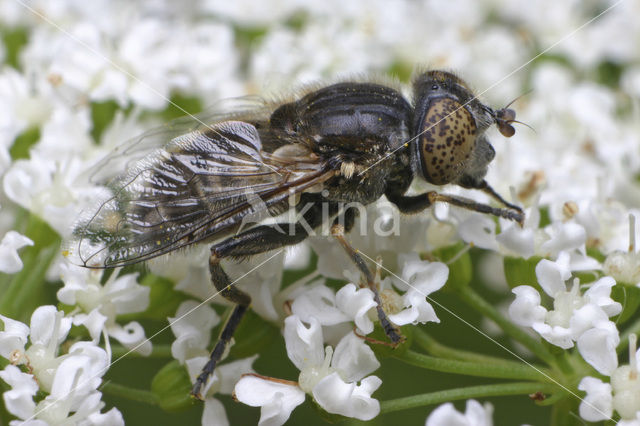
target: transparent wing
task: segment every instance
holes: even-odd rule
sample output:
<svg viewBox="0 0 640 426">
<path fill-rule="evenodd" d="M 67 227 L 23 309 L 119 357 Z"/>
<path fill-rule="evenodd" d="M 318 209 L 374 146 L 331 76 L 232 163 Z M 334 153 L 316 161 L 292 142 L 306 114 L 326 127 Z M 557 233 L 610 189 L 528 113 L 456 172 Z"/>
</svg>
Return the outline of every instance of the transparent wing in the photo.
<svg viewBox="0 0 640 426">
<path fill-rule="evenodd" d="M 224 99 L 217 102 L 198 114 L 178 118 L 155 128 L 149 130 L 144 133 L 124 142 L 118 146 L 108 155 L 95 164 L 85 178 L 96 185 L 114 179 L 114 171 L 126 170 L 158 149 L 163 147 L 175 138 L 194 131 L 206 131 L 217 123 L 229 120 L 257 120 L 269 117 L 271 108 L 263 98 L 256 96 L 248 96 L 236 98 Z"/>
<path fill-rule="evenodd" d="M 215 125 L 205 131 L 197 130 L 176 138 L 163 148 L 157 149 L 144 159 L 140 160 L 126 173 L 107 184 L 107 198 L 99 204 L 96 211 L 81 218 L 74 230 L 74 238 L 66 245 L 67 254 L 84 266 L 95 267 L 108 267 L 121 266 L 145 260 L 199 241 L 224 236 L 238 228 L 244 217 L 265 215 L 278 204 L 287 203 L 290 194 L 302 192 L 335 175 L 305 147 L 298 146 L 269 153 L 263 151 L 258 131 L 252 124 L 239 121 L 226 121 Z"/>
</svg>

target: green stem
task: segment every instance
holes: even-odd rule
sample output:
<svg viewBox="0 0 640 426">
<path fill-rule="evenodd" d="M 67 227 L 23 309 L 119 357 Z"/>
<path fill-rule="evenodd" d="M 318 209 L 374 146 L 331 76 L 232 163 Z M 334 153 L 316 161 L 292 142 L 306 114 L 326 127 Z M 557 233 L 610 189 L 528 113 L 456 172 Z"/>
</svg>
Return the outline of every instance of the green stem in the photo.
<svg viewBox="0 0 640 426">
<path fill-rule="evenodd" d="M 620 343 L 617 348 L 617 351 L 619 354 L 627 350 L 629 343 L 629 336 L 632 334 L 640 335 L 640 318 L 639 318 L 627 327 L 620 335 Z"/>
<path fill-rule="evenodd" d="M 555 361 L 555 357 L 550 353 L 538 339 L 533 337 L 506 318 L 491 304 L 484 300 L 481 296 L 468 286 L 460 287 L 458 294 L 463 301 L 478 312 L 494 321 L 507 335 L 521 343 L 538 357 L 550 365 L 554 365 Z"/>
<path fill-rule="evenodd" d="M 46 284 L 45 275 L 52 261 L 57 255 L 59 251 L 59 244 L 56 243 L 45 248 L 40 251 L 36 259 L 36 264 L 28 276 L 27 280 L 23 283 L 21 291 L 17 295 L 14 301 L 15 305 L 13 306 L 24 306 L 29 300 L 33 299 L 34 292 L 39 291 L 40 287 Z"/>
<path fill-rule="evenodd" d="M 458 349 L 447 346 L 437 341 L 422 329 L 416 328 L 413 332 L 413 338 L 415 343 L 431 355 L 443 358 L 449 358 L 466 361 L 490 363 L 497 364 L 502 364 L 506 362 L 521 364 L 520 362 L 511 361 L 496 357 L 491 356 Z"/>
<path fill-rule="evenodd" d="M 565 392 L 558 392 L 550 396 L 542 401 L 536 401 L 537 406 L 550 406 L 554 405 L 564 398 L 565 398 L 569 395 Z"/>
<path fill-rule="evenodd" d="M 575 369 L 570 360 L 570 353 L 567 351 L 563 351 L 557 354 L 555 358 L 560 371 L 567 375 L 569 375 L 575 372 Z"/>
<path fill-rule="evenodd" d="M 552 407 L 551 421 L 550 426 L 572 426 L 585 425 L 584 421 L 577 416 L 578 407 L 576 403 L 577 399 L 565 398 L 556 402 Z"/>
<path fill-rule="evenodd" d="M 123 398 L 152 405 L 158 405 L 158 401 L 155 395 L 151 391 L 136 389 L 126 386 L 109 381 L 106 381 L 101 387 L 102 392 L 119 398 Z"/>
<path fill-rule="evenodd" d="M 171 345 L 167 344 L 153 344 L 153 351 L 149 356 L 145 356 L 145 358 L 172 358 L 171 349 Z M 138 357 L 142 357 L 139 353 L 134 351 L 132 352 L 127 348 L 120 345 L 112 345 L 111 347 L 113 360 L 126 355 L 127 357 L 131 356 Z"/>
<path fill-rule="evenodd" d="M 439 391 L 390 400 L 381 402 L 381 413 L 386 413 L 438 404 L 451 401 L 483 397 L 531 394 L 538 392 L 549 393 L 557 390 L 557 387 L 549 383 L 527 382 L 510 383 L 483 385 L 452 389 Z"/>
<path fill-rule="evenodd" d="M 537 370 L 528 365 L 515 363 L 492 364 L 446 359 L 425 355 L 409 350 L 396 356 L 396 358 L 409 364 L 419 367 L 436 371 L 473 376 L 505 379 L 536 380 L 542 382 L 550 381 L 551 373 L 545 368 Z"/>
</svg>

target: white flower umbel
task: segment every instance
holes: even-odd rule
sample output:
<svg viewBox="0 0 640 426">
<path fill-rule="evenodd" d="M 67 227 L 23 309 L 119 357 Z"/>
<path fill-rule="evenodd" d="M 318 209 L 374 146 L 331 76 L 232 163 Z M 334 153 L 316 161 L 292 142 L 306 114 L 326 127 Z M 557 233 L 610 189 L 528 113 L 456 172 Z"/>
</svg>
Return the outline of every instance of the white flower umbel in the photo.
<svg viewBox="0 0 640 426">
<path fill-rule="evenodd" d="M 446 403 L 441 405 L 431 412 L 426 421 L 425 426 L 489 426 L 493 425 L 492 417 L 493 413 L 493 407 L 489 402 L 482 405 L 477 400 L 467 400 L 465 413 L 461 413 L 457 411 L 452 403 Z"/>
<path fill-rule="evenodd" d="M 59 346 L 66 338 L 71 326 L 71 318 L 64 318 L 64 313 L 56 310 L 55 306 L 43 306 L 36 309 L 32 315 L 29 328 L 23 323 L 1 316 L 0 317 L 4 323 L 4 331 L 0 332 L 0 341 L 1 355 L 6 358 L 14 365 L 26 364 L 36 377 L 41 388 L 47 392 L 51 391 L 53 376 L 62 359 L 58 356 Z M 30 339 L 31 344 L 27 350 L 26 346 Z"/>
<path fill-rule="evenodd" d="M 68 305 L 75 306 L 77 311 L 73 318 L 74 324 L 86 326 L 94 342 L 98 342 L 102 333 L 106 339 L 110 336 L 119 341 L 122 345 L 143 355 L 149 355 L 152 349 L 151 342 L 146 339 L 144 330 L 138 322 L 133 321 L 124 326 L 116 322 L 116 316 L 119 315 L 144 311 L 148 307 L 150 289 L 137 283 L 137 274 L 129 274 L 120 276 L 116 270 L 107 280 L 103 286 L 100 282 L 102 271 L 83 268 L 65 262 L 61 267 L 64 286 L 57 292 L 57 296 L 60 301 Z"/>
<path fill-rule="evenodd" d="M 548 310 L 542 305 L 540 296 L 535 288 L 525 285 L 514 288 L 513 293 L 517 296 L 509 308 L 509 315 L 515 323 L 532 328 L 546 340 L 554 345 L 567 349 L 573 347 L 576 342 L 578 349 L 584 359 L 602 374 L 610 374 L 617 366 L 617 356 L 615 350 L 619 342 L 619 333 L 614 323 L 608 319 L 621 312 L 623 306 L 611 299 L 610 293 L 615 281 L 610 277 L 604 277 L 589 285 L 589 289 L 582 295 L 576 279 L 568 290 L 565 283 L 571 276 L 569 265 L 569 255 L 565 252 L 561 252 L 556 263 L 543 258 L 536 267 L 536 274 L 540 285 L 547 295 L 553 298 L 553 310 Z"/>
<path fill-rule="evenodd" d="M 640 378 L 638 374 L 640 367 L 640 350 L 636 350 L 637 336 L 632 334 L 629 339 L 629 365 L 623 365 L 615 369 L 610 375 L 610 384 L 597 378 L 591 377 L 584 377 L 577 388 L 587 393 L 580 406 L 580 416 L 587 421 L 598 421 L 610 419 L 614 410 L 620 415 L 621 421 L 617 425 L 636 426 L 640 424 Z"/>
<path fill-rule="evenodd" d="M 308 328 L 295 314 L 286 318 L 284 333 L 288 356 L 300 371 L 298 384 L 254 376 L 243 377 L 235 386 L 235 395 L 238 400 L 249 405 L 262 407 L 260 425 L 281 425 L 288 419 L 293 409 L 304 401 L 304 393 L 310 394 L 319 405 L 328 412 L 362 420 L 370 420 L 380 412 L 379 402 L 370 396 L 380 386 L 381 381 L 377 376 L 367 376 L 380 366 L 372 351 L 362 340 L 352 333 L 346 334 L 334 349 L 330 346 L 324 347 L 322 329 L 319 322 L 314 318 L 310 318 Z"/>
<path fill-rule="evenodd" d="M 0 272 L 11 274 L 18 272 L 23 269 L 23 263 L 17 252 L 20 249 L 25 246 L 31 246 L 34 244 L 32 240 L 15 231 L 8 231 L 5 235 L 0 243 Z"/>
<path fill-rule="evenodd" d="M 96 390 L 102 382 L 101 377 L 107 371 L 109 359 L 106 352 L 91 342 L 77 342 L 70 347 L 68 353 L 60 355 L 60 345 L 66 338 L 71 326 L 71 319 L 64 317 L 63 312 L 57 310 L 52 306 L 44 306 L 37 309 L 32 316 L 30 327 L 17 321 L 0 316 L 4 326 L 4 331 L 0 332 L 0 345 L 3 349 L 1 354 L 9 359 L 10 363 L 0 375 L 13 388 L 3 395 L 8 410 L 21 420 L 38 419 L 50 425 L 64 425 L 75 424 L 88 420 L 87 424 L 123 424 L 122 415 L 114 408 L 106 413 L 99 413 L 105 404 L 101 400 L 101 393 Z M 33 401 L 33 397 L 38 389 L 49 394 L 37 404 Z M 31 374 L 23 373 L 16 365 L 24 364 Z M 29 339 L 32 345 L 25 349 Z M 35 420 L 35 424 L 42 424 Z"/>
</svg>

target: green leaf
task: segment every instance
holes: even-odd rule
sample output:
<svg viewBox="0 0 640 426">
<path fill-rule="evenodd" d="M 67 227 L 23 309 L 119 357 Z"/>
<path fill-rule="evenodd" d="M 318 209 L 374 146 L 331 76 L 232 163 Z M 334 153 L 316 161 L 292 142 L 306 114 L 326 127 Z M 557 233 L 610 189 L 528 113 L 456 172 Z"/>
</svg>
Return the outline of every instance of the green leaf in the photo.
<svg viewBox="0 0 640 426">
<path fill-rule="evenodd" d="M 266 321 L 251 310 L 249 310 L 240 323 L 234 335 L 235 343 L 231 349 L 230 355 L 234 358 L 242 358 L 247 357 L 259 352 L 274 340 L 280 338 L 280 332 L 278 327 L 271 323 Z"/>
<path fill-rule="evenodd" d="M 455 291 L 460 288 L 469 285 L 472 279 L 473 273 L 471 258 L 464 243 L 461 242 L 456 244 L 433 251 L 432 255 L 441 261 L 447 264 L 449 268 L 449 276 L 445 288 L 446 291 Z"/>
<path fill-rule="evenodd" d="M 399 60 L 395 60 L 387 69 L 387 73 L 393 76 L 399 80 L 405 83 L 410 81 L 414 68 L 413 64 Z"/>
<path fill-rule="evenodd" d="M 203 109 L 201 98 L 185 96 L 179 93 L 175 93 L 171 96 L 169 104 L 165 110 L 161 112 L 161 119 L 166 122 L 191 114 L 199 114 Z"/>
<path fill-rule="evenodd" d="M 619 86 L 619 82 L 624 69 L 623 65 L 610 61 L 602 61 L 597 67 L 596 71 L 597 77 L 597 81 L 601 84 L 605 85 L 616 90 Z"/>
<path fill-rule="evenodd" d="M 623 308 L 622 312 L 618 316 L 616 323 L 621 324 L 627 321 L 638 312 L 640 305 L 640 288 L 633 285 L 628 285 L 621 283 L 617 283 L 612 289 L 611 298 L 621 304 Z"/>
<path fill-rule="evenodd" d="M 192 385 L 185 367 L 181 366 L 177 360 L 173 360 L 164 366 L 154 377 L 151 384 L 151 391 L 157 399 L 159 406 L 164 410 L 168 412 L 174 412 L 186 410 L 195 404 L 195 400 L 191 397 L 190 393 Z"/>
<path fill-rule="evenodd" d="M 511 289 L 520 285 L 529 285 L 534 287 L 539 290 L 541 290 L 537 282 L 537 277 L 535 271 L 536 266 L 543 257 L 535 256 L 528 259 L 513 257 L 504 257 L 504 269 L 507 282 Z"/>
<path fill-rule="evenodd" d="M 36 144 L 39 140 L 41 136 L 40 129 L 37 127 L 30 127 L 17 136 L 12 145 L 9 151 L 11 156 L 14 161 L 20 159 L 28 159 L 30 156 L 30 148 Z"/>
<path fill-rule="evenodd" d="M 374 331 L 366 336 L 369 344 L 377 357 L 380 359 L 396 356 L 395 357 L 403 355 L 406 351 L 410 349 L 413 342 L 413 332 L 414 326 L 408 325 L 400 327 L 400 333 L 405 337 L 405 341 L 397 345 L 396 347 L 390 346 L 391 343 L 379 323 L 375 323 Z"/>
<path fill-rule="evenodd" d="M 115 115 L 119 108 L 117 102 L 110 100 L 111 101 L 99 102 L 91 102 L 91 117 L 93 125 L 91 132 L 94 141 L 99 142 L 103 132 L 112 121 L 114 119 Z"/>
<path fill-rule="evenodd" d="M 19 58 L 19 54 L 23 46 L 27 44 L 29 32 L 27 28 L 18 27 L 10 29 L 4 28 L 2 30 L 2 40 L 6 48 L 6 54 L 5 63 L 17 69 L 20 69 Z"/>
<path fill-rule="evenodd" d="M 135 314 L 136 318 L 140 317 L 164 321 L 167 317 L 174 316 L 180 303 L 190 298 L 187 295 L 174 289 L 174 284 L 171 280 L 152 274 L 145 275 L 140 284 L 144 286 L 150 287 L 149 306 L 143 314 Z"/>
</svg>

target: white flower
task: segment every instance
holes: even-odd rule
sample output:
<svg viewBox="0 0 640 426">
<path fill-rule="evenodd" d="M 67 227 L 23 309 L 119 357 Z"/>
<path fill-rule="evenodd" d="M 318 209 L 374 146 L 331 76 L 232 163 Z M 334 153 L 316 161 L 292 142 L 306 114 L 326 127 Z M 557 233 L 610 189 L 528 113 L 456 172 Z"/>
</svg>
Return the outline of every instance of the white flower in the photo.
<svg viewBox="0 0 640 426">
<path fill-rule="evenodd" d="M 14 162 L 6 173 L 3 180 L 3 190 L 11 200 L 41 217 L 61 236 L 67 237 L 78 214 L 85 207 L 94 203 L 101 191 L 96 187 L 82 183 L 82 174 L 86 172 L 86 165 L 76 156 L 68 155 L 61 158 L 52 157 L 50 153 L 40 152 L 34 149 L 28 160 L 18 160 Z"/>
<path fill-rule="evenodd" d="M 305 326 L 297 316 L 293 315 L 286 318 L 284 333 L 288 356 L 300 371 L 298 386 L 290 382 L 285 382 L 275 379 L 259 378 L 251 376 L 243 377 L 235 387 L 236 399 L 249 405 L 262 407 L 260 424 L 279 425 L 288 419 L 292 410 L 304 401 L 304 393 L 311 394 L 319 405 L 328 412 L 368 421 L 379 413 L 379 402 L 370 396 L 381 385 L 381 380 L 374 376 L 365 377 L 380 366 L 372 351 L 359 337 L 352 333 L 348 334 L 339 342 L 334 351 L 330 346 L 324 347 L 321 325 L 313 316 L 309 321 L 310 327 Z"/>
<path fill-rule="evenodd" d="M 176 316 L 168 318 L 172 330 L 176 337 L 171 347 L 172 356 L 185 366 L 193 384 L 210 358 L 208 349 L 212 328 L 219 324 L 220 318 L 210 306 L 190 300 L 181 303 L 176 312 Z M 252 365 L 258 355 L 224 364 L 218 364 L 214 372 L 201 391 L 204 401 L 202 424 L 218 426 L 225 426 L 229 424 L 224 407 L 219 400 L 215 398 L 216 393 L 231 394 L 234 386 L 241 376 L 253 372 Z"/>
<path fill-rule="evenodd" d="M 623 283 L 640 286 L 640 254 L 633 252 L 626 252 L 616 251 L 608 255 L 603 266 L 603 270 L 617 281 Z"/>
<path fill-rule="evenodd" d="M 638 373 L 640 366 L 640 350 L 636 351 L 637 337 L 631 334 L 629 341 L 630 363 L 617 368 L 610 373 L 610 383 L 604 382 L 598 378 L 584 377 L 577 388 L 587 393 L 580 406 L 580 416 L 586 420 L 593 421 L 606 420 L 610 419 L 614 410 L 620 415 L 622 420 L 618 423 L 630 426 L 636 426 L 640 416 L 640 380 Z"/>
<path fill-rule="evenodd" d="M 393 278 L 394 285 L 398 288 L 406 291 L 402 297 L 405 309 L 400 312 L 389 315 L 389 319 L 396 325 L 415 324 L 429 322 L 439 322 L 439 321 L 432 306 L 426 300 L 429 295 L 443 287 L 448 279 L 449 271 L 448 267 L 444 264 L 440 262 L 430 262 L 421 260 L 417 254 L 414 253 L 407 256 L 400 257 L 403 262 L 402 279 Z"/>
<path fill-rule="evenodd" d="M 529 286 L 518 286 L 512 290 L 516 297 L 509 309 L 509 314 L 513 321 L 520 325 L 531 327 L 546 340 L 555 345 L 567 349 L 573 347 L 576 342 L 578 350 L 586 361 L 602 374 L 610 374 L 617 366 L 617 356 L 615 349 L 619 342 L 619 335 L 615 324 L 608 319 L 621 312 L 623 306 L 611 299 L 610 294 L 615 282 L 611 277 L 604 277 L 591 284 L 588 290 L 581 295 L 577 279 L 568 291 L 564 282 L 571 277 L 569 254 L 561 252 L 556 263 L 543 258 L 536 267 L 536 273 L 540 286 L 553 300 L 554 309 L 549 311 L 542 305 L 540 296 L 536 290 Z"/>
<path fill-rule="evenodd" d="M 32 240 L 22 235 L 15 231 L 8 231 L 5 235 L 0 243 L 0 272 L 11 274 L 22 271 L 23 263 L 17 252 L 19 249 L 25 246 L 31 246 L 34 244 Z"/>
<path fill-rule="evenodd" d="M 8 410 L 17 417 L 23 420 L 35 418 L 51 425 L 76 423 L 89 419 L 90 424 L 124 424 L 119 411 L 114 408 L 106 413 L 99 413 L 105 404 L 101 400 L 101 393 L 96 390 L 102 381 L 101 377 L 108 370 L 109 360 L 106 352 L 91 342 L 77 342 L 70 347 L 68 353 L 59 356 L 59 346 L 64 341 L 71 326 L 71 320 L 65 317 L 52 306 L 38 307 L 32 316 L 30 328 L 0 316 L 5 325 L 5 331 L 0 332 L 0 341 L 7 345 L 2 352 L 3 357 L 10 348 L 9 359 L 12 364 L 26 364 L 31 374 L 22 373 L 17 367 L 10 365 L 1 373 L 0 377 L 12 386 L 4 395 Z M 32 399 L 38 389 L 49 394 L 37 404 Z M 28 335 L 32 344 L 25 350 Z"/>
<path fill-rule="evenodd" d="M 255 407 L 261 407 L 261 417 L 258 426 L 276 426 L 284 424 L 289 418 L 293 409 L 304 402 L 305 398 L 305 392 L 298 387 L 290 383 L 280 383 L 276 381 L 266 380 L 260 377 L 250 375 L 242 377 L 235 387 L 234 394 L 239 401 L 245 404 Z"/>
<path fill-rule="evenodd" d="M 305 322 L 309 322 L 312 317 L 316 319 L 322 326 L 331 326 L 349 321 L 350 317 L 337 306 L 337 294 L 331 289 L 321 282 L 317 282 L 309 286 L 299 290 L 295 296 L 291 305 L 291 312 Z M 353 288 L 349 287 L 345 292 L 340 293 L 343 298 L 341 305 L 345 305 L 348 299 L 350 301 L 355 300 L 355 294 L 366 294 L 366 292 L 362 293 L 352 284 Z M 358 312 L 369 304 L 367 300 L 365 303 L 356 307 L 352 305 L 351 309 Z M 362 299 L 357 299 L 362 302 Z"/>
<path fill-rule="evenodd" d="M 7 365 L 3 371 L 0 371 L 0 376 L 12 389 L 5 392 L 3 395 L 7 410 L 17 417 L 23 419 L 28 418 L 34 411 L 36 405 L 33 399 L 38 390 L 38 385 L 31 374 L 21 372 L 19 368 L 13 365 Z"/>
<path fill-rule="evenodd" d="M 16 321 L 1 317 L 5 323 L 5 331 L 0 332 L 0 342 L 4 342 L 2 354 L 15 364 L 28 364 L 36 377 L 42 389 L 50 392 L 55 372 L 62 359 L 58 356 L 59 346 L 65 339 L 71 327 L 71 318 L 64 318 L 64 313 L 57 311 L 54 306 L 41 306 L 35 310 L 32 315 L 29 327 Z M 29 348 L 25 349 L 28 339 L 32 343 Z"/>
<path fill-rule="evenodd" d="M 103 271 L 79 267 L 68 263 L 61 264 L 64 286 L 57 292 L 58 299 L 65 304 L 77 307 L 81 312 L 74 315 L 73 320 L 75 325 L 84 325 L 88 330 L 94 342 L 98 342 L 102 333 L 115 338 L 128 348 L 133 349 L 143 355 L 149 355 L 152 349 L 151 342 L 146 339 L 144 330 L 140 324 L 134 321 L 124 326 L 116 322 L 117 315 L 144 311 L 149 305 L 149 287 L 139 285 L 136 281 L 138 274 L 129 274 L 121 276 L 115 271 L 103 285 L 99 282 Z"/>
<path fill-rule="evenodd" d="M 225 426 L 229 424 L 224 407 L 220 401 L 214 397 L 217 394 L 224 394 L 229 395 L 233 393 L 234 387 L 240 381 L 242 376 L 254 373 L 252 366 L 253 362 L 257 359 L 258 355 L 219 365 L 217 365 L 212 377 L 208 381 L 205 388 L 200 392 L 204 397 L 204 407 L 202 419 L 202 425 Z M 203 367 L 210 358 L 207 356 L 199 356 L 186 360 L 186 366 L 193 384 L 201 372 Z"/>
<path fill-rule="evenodd" d="M 485 403 L 484 406 L 474 400 L 467 400 L 465 414 L 461 413 L 456 410 L 452 403 L 446 403 L 441 405 L 431 412 L 426 421 L 426 426 L 489 426 L 493 425 L 492 417 L 493 413 L 493 406 L 489 403 Z"/>
<path fill-rule="evenodd" d="M 578 389 L 586 392 L 587 394 L 581 403 L 579 408 L 580 416 L 584 419 L 592 422 L 604 420 L 611 418 L 613 410 L 612 405 L 612 389 L 610 383 L 604 383 L 599 379 L 591 377 L 584 377 L 578 385 Z"/>
<path fill-rule="evenodd" d="M 368 314 L 371 310 L 376 308 L 377 304 L 374 299 L 374 293 L 368 288 L 358 288 L 353 284 L 349 283 L 340 289 L 335 295 L 336 305 L 339 310 L 347 315 L 349 319 L 353 321 L 360 331 L 365 334 L 372 333 L 374 326 Z"/>
<path fill-rule="evenodd" d="M 176 337 L 171 347 L 172 356 L 178 360 L 182 365 L 188 359 L 198 356 L 206 356 L 208 353 L 208 347 L 210 342 L 211 330 L 220 322 L 220 318 L 212 308 L 205 304 L 201 306 L 195 301 L 186 301 L 181 303 L 176 312 L 176 316 L 168 318 L 172 331 Z"/>
</svg>

